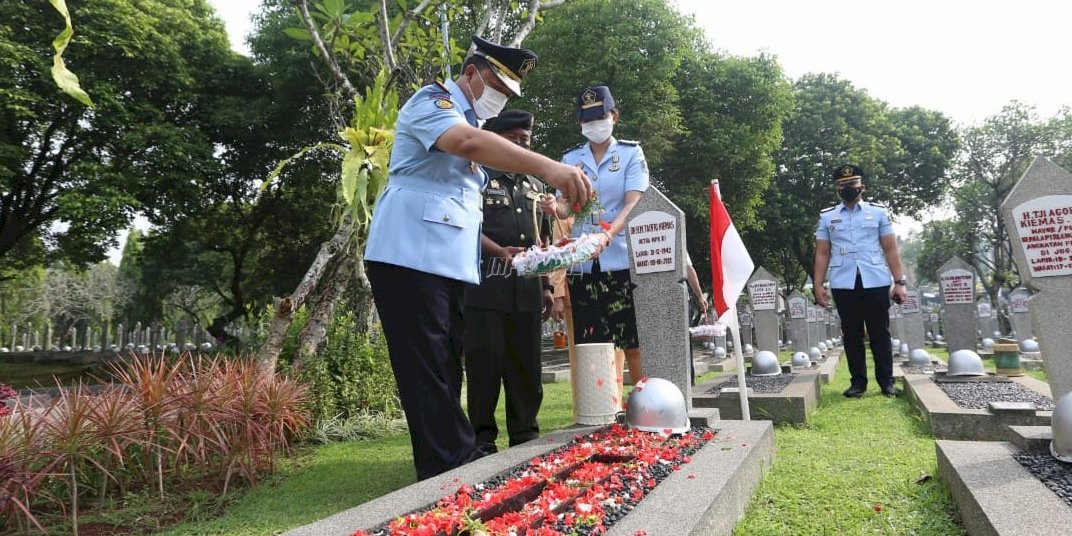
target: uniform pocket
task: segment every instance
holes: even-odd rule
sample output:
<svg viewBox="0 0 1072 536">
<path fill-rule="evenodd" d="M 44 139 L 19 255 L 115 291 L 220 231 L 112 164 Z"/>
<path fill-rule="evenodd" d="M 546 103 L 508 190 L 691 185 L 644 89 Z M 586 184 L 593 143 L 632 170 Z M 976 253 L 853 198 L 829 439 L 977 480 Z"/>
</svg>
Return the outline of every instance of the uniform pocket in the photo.
<svg viewBox="0 0 1072 536">
<path fill-rule="evenodd" d="M 457 228 L 467 228 L 476 226 L 480 218 L 480 210 L 469 210 L 461 201 L 448 197 L 435 197 L 425 202 L 423 217 L 424 221 Z"/>
<path fill-rule="evenodd" d="M 844 262 L 844 261 L 842 256 L 834 256 L 830 259 L 829 266 L 842 266 Z"/>
</svg>

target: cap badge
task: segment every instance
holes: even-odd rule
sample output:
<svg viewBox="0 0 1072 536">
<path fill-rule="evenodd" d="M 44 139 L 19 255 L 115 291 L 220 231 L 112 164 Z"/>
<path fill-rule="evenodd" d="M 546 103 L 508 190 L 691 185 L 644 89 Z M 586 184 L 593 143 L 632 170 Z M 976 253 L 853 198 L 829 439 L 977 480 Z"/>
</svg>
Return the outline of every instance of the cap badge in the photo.
<svg viewBox="0 0 1072 536">
<path fill-rule="evenodd" d="M 536 66 L 536 59 L 532 58 L 526 58 L 522 63 L 519 69 L 519 74 L 523 77 L 528 75 Z"/>
<path fill-rule="evenodd" d="M 582 108 L 585 109 L 597 106 L 603 106 L 603 101 L 597 101 L 597 95 L 595 91 L 591 89 L 587 89 L 582 95 Z"/>
<path fill-rule="evenodd" d="M 853 175 L 853 168 L 850 166 L 844 166 L 840 171 L 840 175 L 843 177 L 848 177 Z"/>
</svg>

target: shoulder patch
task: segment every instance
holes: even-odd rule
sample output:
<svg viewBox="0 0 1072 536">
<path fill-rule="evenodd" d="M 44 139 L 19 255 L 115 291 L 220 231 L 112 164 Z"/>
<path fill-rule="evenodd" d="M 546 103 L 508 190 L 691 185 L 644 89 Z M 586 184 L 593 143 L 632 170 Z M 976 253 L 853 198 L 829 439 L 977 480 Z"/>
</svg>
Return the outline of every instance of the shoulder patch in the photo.
<svg viewBox="0 0 1072 536">
<path fill-rule="evenodd" d="M 451 109 L 454 107 L 453 103 L 448 99 L 441 98 L 435 100 L 435 105 L 437 108 L 446 110 Z"/>
<path fill-rule="evenodd" d="M 586 144 L 582 143 L 569 148 L 562 153 L 565 154 L 572 152 L 581 148 Z"/>
<path fill-rule="evenodd" d="M 451 97 L 449 93 L 439 92 L 433 92 L 427 97 L 431 100 L 437 100 L 444 99 L 449 100 Z"/>
<path fill-rule="evenodd" d="M 623 145 L 632 146 L 638 146 L 641 144 L 637 141 L 629 140 L 617 140 L 619 144 Z"/>
<path fill-rule="evenodd" d="M 821 213 L 825 213 L 834 210 L 839 205 L 835 205 L 821 210 Z"/>
</svg>

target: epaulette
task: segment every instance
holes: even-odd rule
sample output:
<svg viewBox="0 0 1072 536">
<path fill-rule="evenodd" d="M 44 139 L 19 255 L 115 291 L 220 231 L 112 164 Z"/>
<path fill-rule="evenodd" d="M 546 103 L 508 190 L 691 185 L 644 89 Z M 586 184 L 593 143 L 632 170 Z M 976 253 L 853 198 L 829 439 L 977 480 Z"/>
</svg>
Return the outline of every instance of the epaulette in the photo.
<svg viewBox="0 0 1072 536">
<path fill-rule="evenodd" d="M 868 202 L 869 205 L 888 211 L 890 209 L 885 205 L 881 204 L 872 202 Z"/>
<path fill-rule="evenodd" d="M 629 140 L 617 140 L 618 144 L 630 146 L 638 146 L 641 144 L 637 141 Z"/>
<path fill-rule="evenodd" d="M 821 210 L 821 213 L 825 213 L 834 210 L 839 205 L 835 205 Z"/>
<path fill-rule="evenodd" d="M 576 145 L 564 151 L 563 154 L 566 154 L 574 151 L 583 147 L 584 147 L 585 143 L 581 143 L 581 144 Z"/>
<path fill-rule="evenodd" d="M 449 89 L 442 81 L 436 80 L 435 85 L 442 89 L 444 91 L 448 93 L 450 92 Z"/>
</svg>

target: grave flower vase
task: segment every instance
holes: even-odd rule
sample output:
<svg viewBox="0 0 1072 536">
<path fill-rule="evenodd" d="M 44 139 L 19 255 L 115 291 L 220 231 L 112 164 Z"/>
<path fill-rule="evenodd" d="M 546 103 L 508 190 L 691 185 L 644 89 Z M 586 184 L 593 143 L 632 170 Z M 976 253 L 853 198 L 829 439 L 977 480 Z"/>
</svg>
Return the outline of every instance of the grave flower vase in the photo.
<svg viewBox="0 0 1072 536">
<path fill-rule="evenodd" d="M 576 344 L 577 359 L 576 376 L 577 395 L 574 401 L 578 424 L 589 425 L 603 425 L 613 423 L 621 403 L 621 395 L 616 378 L 616 367 L 615 350 L 612 343 Z"/>
</svg>

